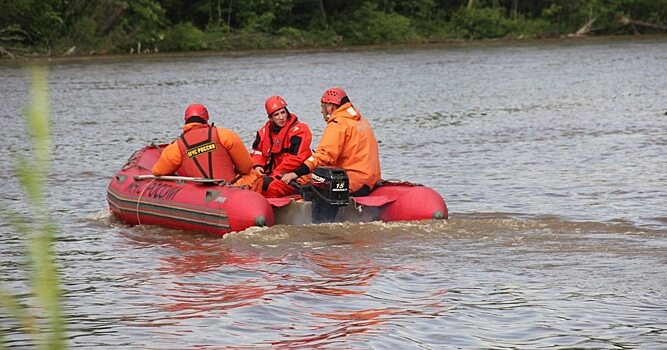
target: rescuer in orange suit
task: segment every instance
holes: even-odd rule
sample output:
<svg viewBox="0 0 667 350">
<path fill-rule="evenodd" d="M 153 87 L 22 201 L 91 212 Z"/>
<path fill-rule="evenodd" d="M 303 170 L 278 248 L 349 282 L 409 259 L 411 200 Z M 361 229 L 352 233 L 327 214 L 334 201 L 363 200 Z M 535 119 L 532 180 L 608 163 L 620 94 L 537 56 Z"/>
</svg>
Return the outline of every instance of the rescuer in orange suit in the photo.
<svg viewBox="0 0 667 350">
<path fill-rule="evenodd" d="M 208 124 L 209 114 L 205 106 L 201 104 L 191 104 L 185 109 L 183 133 L 163 150 L 158 160 L 151 169 L 152 174 L 157 176 L 173 174 L 177 172 L 181 176 L 221 179 L 236 185 L 246 185 L 258 193 L 261 189 L 261 178 L 252 169 L 252 159 L 240 137 L 234 131 Z"/>
<path fill-rule="evenodd" d="M 263 127 L 258 130 L 252 148 L 253 169 L 259 174 L 265 176 L 262 188 L 262 194 L 267 198 L 284 196 L 296 194 L 296 189 L 280 180 L 283 175 L 293 171 L 307 159 L 312 153 L 310 146 L 312 139 L 312 134 L 307 124 L 300 122 L 296 116 L 288 111 L 286 102 L 281 96 L 271 96 L 266 100 L 265 105 L 266 112 L 269 119 Z"/>
<path fill-rule="evenodd" d="M 370 124 L 351 103 L 346 93 L 340 88 L 332 88 L 325 91 L 321 99 L 321 112 L 327 124 L 316 150 L 306 161 L 297 167 L 295 171 L 285 174 L 282 178 L 283 183 L 288 183 L 300 176 L 310 173 L 318 166 L 332 166 L 344 169 L 348 175 L 350 196 L 367 196 L 381 179 L 381 171 L 378 144 Z"/>
</svg>

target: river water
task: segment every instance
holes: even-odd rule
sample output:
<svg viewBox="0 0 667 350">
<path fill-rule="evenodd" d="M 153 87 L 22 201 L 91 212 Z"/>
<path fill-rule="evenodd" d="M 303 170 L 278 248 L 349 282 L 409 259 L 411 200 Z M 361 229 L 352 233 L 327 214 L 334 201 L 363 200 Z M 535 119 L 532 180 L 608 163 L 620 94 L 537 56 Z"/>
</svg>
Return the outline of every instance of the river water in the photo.
<svg viewBox="0 0 667 350">
<path fill-rule="evenodd" d="M 63 281 L 64 311 L 68 317 L 68 344 L 73 348 L 137 349 L 280 348 L 369 349 L 531 349 L 542 348 L 663 349 L 667 347 L 667 37 L 468 44 L 329 52 L 127 57 L 48 63 L 54 149 L 47 194 L 49 208 L 59 228 L 54 246 Z M 323 127 L 318 100 L 323 90 L 341 85 L 374 127 L 379 140 L 384 179 L 403 179 L 431 186 L 444 196 L 450 211 L 450 220 L 401 223 L 337 224 L 256 228 L 220 238 L 152 227 L 129 227 L 110 216 L 106 201 L 106 185 L 132 152 L 151 142 L 168 142 L 179 133 L 184 108 L 195 101 L 206 104 L 215 123 L 236 130 L 249 147 L 257 129 L 265 122 L 263 99 L 279 93 L 288 101 L 290 110 L 310 125 L 317 141 Z M 28 214 L 30 210 L 12 170 L 15 159 L 30 149 L 22 115 L 30 98 L 27 69 L 5 62 L 0 65 L 0 129 L 1 205 Z M 0 275 L 4 289 L 27 298 L 28 283 L 22 237 L 4 221 L 0 225 Z M 1 312 L 0 327 L 10 348 L 28 347 L 30 340 Z"/>
</svg>

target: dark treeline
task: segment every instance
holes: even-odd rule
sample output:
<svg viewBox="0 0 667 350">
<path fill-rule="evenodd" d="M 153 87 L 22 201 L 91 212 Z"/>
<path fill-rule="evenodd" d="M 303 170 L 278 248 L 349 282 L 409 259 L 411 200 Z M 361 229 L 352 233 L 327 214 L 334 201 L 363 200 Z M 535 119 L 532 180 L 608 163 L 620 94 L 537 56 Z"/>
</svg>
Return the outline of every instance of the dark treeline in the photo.
<svg viewBox="0 0 667 350">
<path fill-rule="evenodd" d="M 323 47 L 342 45 L 408 43 L 495 38 L 538 38 L 571 35 L 610 35 L 667 32 L 667 0 L 356 0 L 85 0 L 0 0 L 0 55 L 7 56 L 33 54 L 58 55 L 133 52 L 257 49 L 272 48 Z"/>
</svg>

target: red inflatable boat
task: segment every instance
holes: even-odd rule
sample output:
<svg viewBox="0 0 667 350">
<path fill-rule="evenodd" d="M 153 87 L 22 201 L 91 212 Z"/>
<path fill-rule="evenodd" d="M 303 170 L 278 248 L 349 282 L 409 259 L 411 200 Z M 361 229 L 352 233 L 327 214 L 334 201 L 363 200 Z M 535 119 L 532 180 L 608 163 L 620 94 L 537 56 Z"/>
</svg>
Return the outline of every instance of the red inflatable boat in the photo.
<svg viewBox="0 0 667 350">
<path fill-rule="evenodd" d="M 315 196 L 304 195 L 297 198 L 280 198 L 266 199 L 261 194 L 217 180 L 176 176 L 151 176 L 150 169 L 159 157 L 162 150 L 166 145 L 152 145 L 136 151 L 122 168 L 110 181 L 107 192 L 107 198 L 111 212 L 127 223 L 133 225 L 155 225 L 192 231 L 220 234 L 244 230 L 253 226 L 271 226 L 275 224 L 309 224 L 313 222 L 313 205 L 317 206 L 319 200 L 329 200 L 339 208 L 334 213 L 336 222 L 399 221 L 433 219 L 448 219 L 447 207 L 442 197 L 429 187 L 402 182 L 384 182 L 367 197 L 347 198 L 347 192 L 326 192 L 327 181 L 319 182 L 319 189 L 326 188 L 320 196 L 316 185 L 312 186 Z M 345 187 L 348 178 L 344 175 Z M 331 170 L 320 174 L 331 174 Z M 338 168 L 338 173 L 345 173 Z"/>
</svg>

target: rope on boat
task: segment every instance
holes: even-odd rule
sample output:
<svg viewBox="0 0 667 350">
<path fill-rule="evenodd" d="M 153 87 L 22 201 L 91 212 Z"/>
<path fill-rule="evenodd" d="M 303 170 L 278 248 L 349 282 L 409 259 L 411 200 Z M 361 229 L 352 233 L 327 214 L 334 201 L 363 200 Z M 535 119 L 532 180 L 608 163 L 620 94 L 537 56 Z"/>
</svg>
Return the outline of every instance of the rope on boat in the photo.
<svg viewBox="0 0 667 350">
<path fill-rule="evenodd" d="M 139 207 L 141 203 L 141 199 L 143 196 L 145 192 L 150 186 L 153 182 L 158 181 L 155 179 L 153 179 L 145 186 L 144 187 L 138 198 L 137 203 L 136 209 L 136 213 L 138 225 L 141 225 L 139 213 Z"/>
<path fill-rule="evenodd" d="M 137 175 L 133 177 L 136 180 L 159 180 L 176 181 L 180 183 L 185 182 L 208 183 L 213 183 L 213 184 L 217 183 L 228 184 L 224 179 L 215 179 L 196 177 L 175 176 L 167 175 L 156 176 L 154 175 Z M 146 170 L 151 170 L 149 169 L 143 169 Z"/>
</svg>

